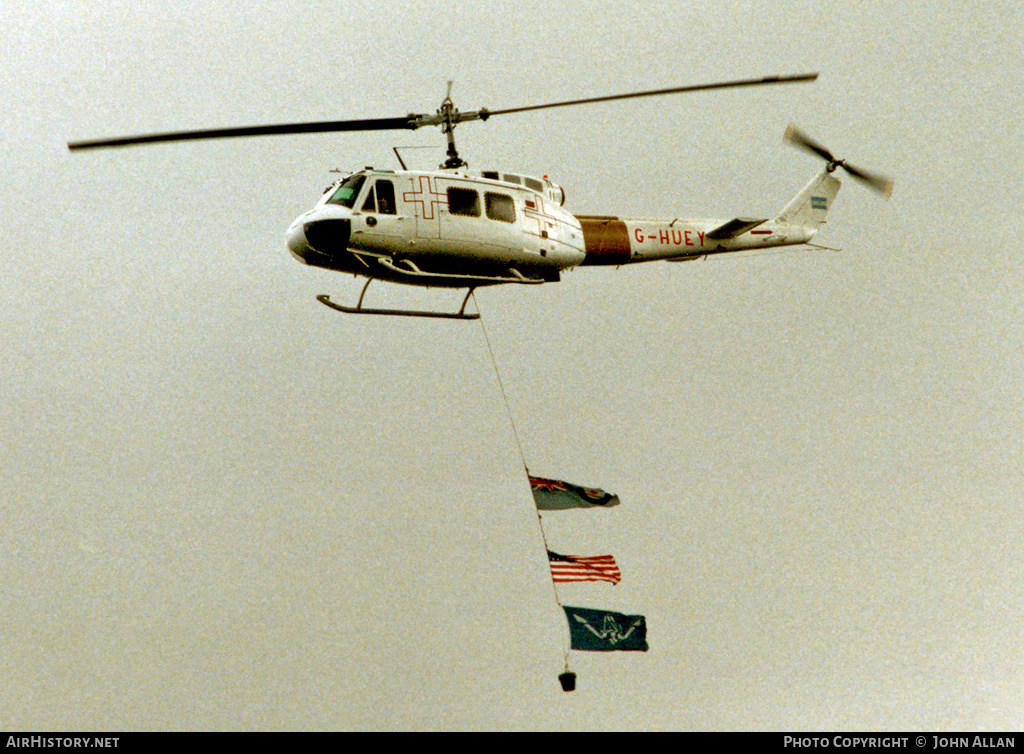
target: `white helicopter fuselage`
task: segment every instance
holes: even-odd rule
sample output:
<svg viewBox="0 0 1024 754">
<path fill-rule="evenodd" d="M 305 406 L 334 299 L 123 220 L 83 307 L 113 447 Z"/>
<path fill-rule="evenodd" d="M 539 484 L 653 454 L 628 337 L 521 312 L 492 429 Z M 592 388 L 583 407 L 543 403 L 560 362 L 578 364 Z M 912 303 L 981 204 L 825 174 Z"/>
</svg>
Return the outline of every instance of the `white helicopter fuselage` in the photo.
<svg viewBox="0 0 1024 754">
<path fill-rule="evenodd" d="M 465 170 L 425 171 L 384 171 L 367 169 L 332 185 L 313 209 L 297 218 L 288 230 L 288 246 L 294 256 L 304 263 L 412 284 L 463 287 L 513 282 L 558 280 L 560 271 L 582 264 L 586 255 L 581 223 L 559 205 L 565 193 L 550 181 L 505 174 L 508 181 L 471 174 Z M 534 189 L 523 185 L 527 179 L 534 183 Z"/>
<path fill-rule="evenodd" d="M 286 233 L 291 254 L 304 263 L 368 277 L 415 285 L 470 288 L 505 283 L 536 283 L 557 281 L 562 272 L 578 266 L 619 265 L 653 261 L 685 261 L 715 254 L 808 243 L 817 231 L 841 183 L 827 171 L 819 174 L 773 219 L 746 218 L 693 220 L 574 215 L 564 209 L 565 191 L 551 180 L 488 172 L 474 174 L 464 169 L 433 171 L 387 171 L 368 168 L 334 183 L 313 209 L 296 218 Z"/>
</svg>

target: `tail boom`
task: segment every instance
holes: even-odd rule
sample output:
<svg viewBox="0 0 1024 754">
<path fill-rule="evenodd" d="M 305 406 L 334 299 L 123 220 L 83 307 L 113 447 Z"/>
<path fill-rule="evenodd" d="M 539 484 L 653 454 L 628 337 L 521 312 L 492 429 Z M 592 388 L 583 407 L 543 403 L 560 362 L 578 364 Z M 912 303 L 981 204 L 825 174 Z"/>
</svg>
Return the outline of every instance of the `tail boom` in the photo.
<svg viewBox="0 0 1024 754">
<path fill-rule="evenodd" d="M 813 178 L 783 209 L 775 219 L 745 218 L 698 220 L 643 218 L 621 218 L 614 216 L 576 216 L 583 233 L 586 257 L 581 264 L 585 266 L 602 265 L 619 265 L 660 260 L 681 261 L 715 254 L 802 244 L 809 242 L 821 226 L 842 183 L 826 170 Z"/>
<path fill-rule="evenodd" d="M 581 265 L 620 265 L 661 260 L 681 261 L 717 254 L 806 243 L 814 233 L 802 227 L 769 220 L 753 220 L 741 218 L 733 220 L 692 220 L 579 216 L 584 236 L 586 256 Z M 740 228 L 739 232 L 729 232 L 729 227 Z"/>
</svg>

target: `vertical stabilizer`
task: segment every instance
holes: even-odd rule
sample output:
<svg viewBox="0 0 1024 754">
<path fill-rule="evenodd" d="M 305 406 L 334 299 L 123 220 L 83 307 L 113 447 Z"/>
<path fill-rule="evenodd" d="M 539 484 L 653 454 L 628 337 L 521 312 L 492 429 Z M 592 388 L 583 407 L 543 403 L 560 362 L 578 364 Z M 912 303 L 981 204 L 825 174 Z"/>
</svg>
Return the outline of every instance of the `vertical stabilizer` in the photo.
<svg viewBox="0 0 1024 754">
<path fill-rule="evenodd" d="M 777 223 L 801 226 L 815 232 L 825 220 L 826 215 L 842 183 L 826 170 L 811 180 L 785 207 L 775 219 Z"/>
</svg>

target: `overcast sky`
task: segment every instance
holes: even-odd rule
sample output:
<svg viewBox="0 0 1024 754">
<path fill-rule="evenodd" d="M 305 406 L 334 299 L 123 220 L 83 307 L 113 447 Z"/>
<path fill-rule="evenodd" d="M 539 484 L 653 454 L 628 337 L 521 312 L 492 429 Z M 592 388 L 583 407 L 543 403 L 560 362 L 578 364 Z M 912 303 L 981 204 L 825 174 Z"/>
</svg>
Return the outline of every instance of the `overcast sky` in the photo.
<svg viewBox="0 0 1024 754">
<path fill-rule="evenodd" d="M 0 719 L 8 729 L 618 730 L 693 729 L 1015 729 L 1024 726 L 1024 558 L 1021 554 L 1024 408 L 1024 264 L 1021 247 L 1024 11 L 1019 2 L 505 2 L 14 2 L 0 5 L 0 149 L 6 265 L 0 279 L 0 637 Z M 790 121 L 852 162 L 896 177 L 890 202 L 846 179 L 818 241 L 839 248 L 575 271 L 555 285 L 479 290 L 479 302 L 530 471 L 617 492 L 618 508 L 546 514 L 549 544 L 561 553 L 616 555 L 623 583 L 562 586 L 565 603 L 647 615 L 649 653 L 572 653 L 578 691 L 559 690 L 568 630 L 553 594 L 532 500 L 480 323 L 343 316 L 316 303 L 316 294 L 354 300 L 360 281 L 295 263 L 283 245 L 286 226 L 315 202 L 334 168 L 397 167 L 392 146 L 431 145 L 408 153 L 415 167 L 433 168 L 444 156 L 438 131 L 290 136 L 68 153 L 66 141 L 156 131 L 434 112 L 451 78 L 457 107 L 491 109 L 730 79 L 817 71 L 818 82 L 532 112 L 463 125 L 456 134 L 470 167 L 548 176 L 565 186 L 572 212 L 663 217 L 773 216 L 822 166 L 781 141 Z M 379 286 L 374 301 L 415 307 L 453 301 L 451 293 Z"/>
</svg>

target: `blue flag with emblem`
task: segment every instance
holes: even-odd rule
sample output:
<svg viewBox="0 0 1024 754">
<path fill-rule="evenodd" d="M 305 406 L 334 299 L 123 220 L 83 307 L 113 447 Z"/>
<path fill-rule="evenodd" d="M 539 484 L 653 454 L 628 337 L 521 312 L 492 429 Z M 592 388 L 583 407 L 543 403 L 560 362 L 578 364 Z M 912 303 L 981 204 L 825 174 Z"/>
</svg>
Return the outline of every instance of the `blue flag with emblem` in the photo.
<svg viewBox="0 0 1024 754">
<path fill-rule="evenodd" d="M 571 649 L 587 651 L 648 651 L 645 618 L 641 615 L 628 615 L 607 611 L 567 606 L 563 606 L 569 624 Z"/>
</svg>

